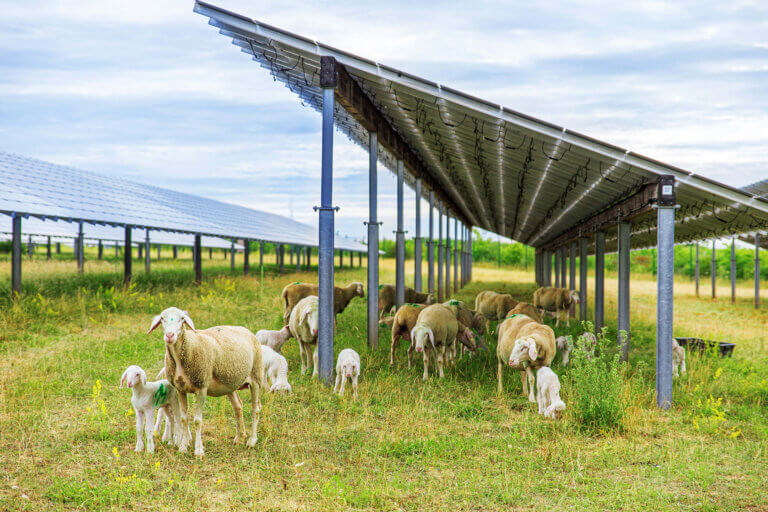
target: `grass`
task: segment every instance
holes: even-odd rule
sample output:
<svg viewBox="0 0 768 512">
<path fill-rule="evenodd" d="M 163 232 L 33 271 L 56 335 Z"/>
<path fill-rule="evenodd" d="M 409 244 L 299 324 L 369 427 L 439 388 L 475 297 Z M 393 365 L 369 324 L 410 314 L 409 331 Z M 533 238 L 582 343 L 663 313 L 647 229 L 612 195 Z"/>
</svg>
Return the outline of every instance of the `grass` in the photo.
<svg viewBox="0 0 768 512">
<path fill-rule="evenodd" d="M 126 366 L 139 363 L 151 376 L 161 368 L 164 347 L 159 334 L 145 335 L 152 316 L 171 304 L 187 309 L 197 325 L 240 324 L 253 329 L 276 328 L 281 324 L 280 289 L 289 282 L 315 280 L 314 273 L 275 275 L 271 266 L 263 279 L 230 271 L 228 261 L 215 254 L 213 260 L 203 259 L 206 282 L 200 287 L 188 284 L 192 276 L 190 260 L 154 262 L 150 276 L 135 262 L 136 285 L 123 291 L 118 261 L 87 262 L 85 276 L 75 276 L 73 261 L 24 260 L 25 294 L 17 303 L 3 302 L 0 308 L 0 510 L 607 510 L 768 510 L 768 489 L 764 484 L 768 446 L 768 360 L 764 350 L 766 311 L 753 309 L 746 294 L 736 303 L 694 297 L 690 282 L 676 285 L 676 334 L 736 341 L 738 345 L 732 360 L 689 354 L 688 374 L 675 382 L 675 406 L 667 413 L 653 408 L 655 284 L 649 276 L 632 276 L 632 362 L 623 391 L 626 408 L 622 428 L 585 435 L 569 409 L 561 421 L 544 420 L 521 393 L 518 375 L 506 375 L 504 395 L 497 396 L 493 353 L 462 361 L 442 379 L 421 383 L 421 368 L 407 369 L 404 344 L 393 369 L 388 366 L 389 333 L 381 330 L 378 350 L 366 350 L 365 301 L 355 300 L 339 319 L 336 348 L 353 347 L 362 355 L 360 400 L 339 399 L 318 383 L 298 374 L 298 347 L 291 341 L 283 349 L 291 367 L 292 396 L 265 396 L 257 449 L 231 445 L 234 426 L 227 400 L 211 399 L 206 403 L 204 431 L 206 454 L 202 460 L 160 446 L 155 455 L 133 454 L 135 435 L 129 391 L 116 388 Z M 530 273 L 476 266 L 475 281 L 455 296 L 467 301 L 484 288 L 504 289 L 524 299 L 533 291 Z M 336 269 L 336 282 L 365 281 L 365 268 Z M 563 398 L 569 404 L 569 374 L 556 362 L 553 369 L 561 376 Z M 391 283 L 395 268 L 391 260 L 382 261 L 382 281 Z M 0 294 L 9 289 L 7 263 L 0 278 Z M 606 281 L 606 297 L 615 297 L 615 279 Z M 607 300 L 607 319 L 615 318 L 615 300 Z M 246 426 L 251 409 L 245 400 Z"/>
</svg>

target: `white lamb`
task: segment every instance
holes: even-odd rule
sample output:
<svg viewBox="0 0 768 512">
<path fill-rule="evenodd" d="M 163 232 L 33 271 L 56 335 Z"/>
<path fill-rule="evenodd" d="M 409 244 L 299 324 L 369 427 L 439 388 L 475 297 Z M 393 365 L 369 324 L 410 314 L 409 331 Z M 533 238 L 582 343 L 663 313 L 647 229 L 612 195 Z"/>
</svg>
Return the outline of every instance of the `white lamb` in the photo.
<svg viewBox="0 0 768 512">
<path fill-rule="evenodd" d="M 560 384 L 558 377 L 549 367 L 541 367 L 537 372 L 536 380 L 537 382 L 537 394 L 538 410 L 539 414 L 552 419 L 557 419 L 559 413 L 565 410 L 566 406 L 559 396 Z"/>
<path fill-rule="evenodd" d="M 555 341 L 556 343 L 557 350 L 562 356 L 562 367 L 568 366 L 570 355 L 573 349 L 573 339 L 571 335 L 559 336 Z"/>
<path fill-rule="evenodd" d="M 284 356 L 274 350 L 266 345 L 262 345 L 262 357 L 264 368 L 265 376 L 268 377 L 271 384 L 269 392 L 278 392 L 289 393 L 293 390 L 287 379 L 288 369 L 288 364 Z"/>
<path fill-rule="evenodd" d="M 338 356 L 336 368 L 336 377 L 334 389 L 334 393 L 338 392 L 339 396 L 343 396 L 345 384 L 348 378 L 351 379 L 353 390 L 353 398 L 357 400 L 358 390 L 358 378 L 361 369 L 360 358 L 357 352 L 352 349 L 347 348 L 342 350 Z"/>
<path fill-rule="evenodd" d="M 685 359 L 686 353 L 685 348 L 679 345 L 677 341 L 673 338 L 672 342 L 673 350 L 673 377 L 679 377 L 680 373 L 685 374 L 686 372 L 686 366 Z"/>
<path fill-rule="evenodd" d="M 146 450 L 149 454 L 154 452 L 154 409 L 161 409 L 165 414 L 170 424 L 163 437 L 163 441 L 176 444 L 181 441 L 179 400 L 175 388 L 165 379 L 151 382 L 147 382 L 146 374 L 140 366 L 132 365 L 127 368 L 121 377 L 120 388 L 124 386 L 131 388 L 132 392 L 131 402 L 136 415 L 136 421 L 137 441 L 135 451 L 140 453 L 145 447 L 143 436 L 146 436 Z"/>
<path fill-rule="evenodd" d="M 265 330 L 267 329 L 260 330 L 256 333 L 256 337 L 263 346 L 268 346 L 276 352 L 281 354 L 281 348 L 292 335 L 289 326 L 287 325 L 278 330 Z"/>
</svg>

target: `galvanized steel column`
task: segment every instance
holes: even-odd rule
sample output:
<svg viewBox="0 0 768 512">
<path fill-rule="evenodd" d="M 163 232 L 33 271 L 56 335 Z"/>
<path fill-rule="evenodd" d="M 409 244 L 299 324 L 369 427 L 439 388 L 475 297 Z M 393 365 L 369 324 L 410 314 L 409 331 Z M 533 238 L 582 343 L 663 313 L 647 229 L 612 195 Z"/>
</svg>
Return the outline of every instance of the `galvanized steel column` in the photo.
<svg viewBox="0 0 768 512">
<path fill-rule="evenodd" d="M 103 243 L 101 239 L 99 239 L 97 243 L 97 257 L 98 261 L 103 259 Z"/>
<path fill-rule="evenodd" d="M 699 248 L 699 244 L 698 241 L 695 245 L 695 292 L 697 297 L 699 296 L 700 280 L 700 269 Z"/>
<path fill-rule="evenodd" d="M 84 270 L 84 240 L 83 225 L 83 221 L 79 221 L 78 238 L 77 242 L 78 246 L 78 253 L 77 257 L 78 267 L 78 271 L 81 275 Z"/>
<path fill-rule="evenodd" d="M 369 132 L 369 219 L 367 224 L 368 232 L 368 258 L 367 279 L 368 283 L 367 306 L 367 325 L 368 347 L 372 349 L 376 348 L 378 344 L 378 297 L 379 275 L 379 223 L 377 217 L 377 161 L 378 145 L 376 132 Z"/>
<path fill-rule="evenodd" d="M 321 177 L 321 205 L 319 209 L 319 262 L 318 267 L 319 289 L 319 325 L 318 340 L 319 372 L 320 380 L 329 386 L 333 377 L 334 313 L 334 270 L 333 266 L 334 246 L 334 208 L 332 204 L 333 172 L 333 141 L 334 91 L 337 84 L 336 71 L 336 62 L 334 58 L 323 56 L 321 60 L 320 80 L 323 94 L 322 115 L 322 154 Z"/>
<path fill-rule="evenodd" d="M 22 259 L 22 217 L 16 213 L 12 213 L 12 248 L 11 253 L 12 295 L 12 299 L 20 295 L 22 287 L 21 279 Z"/>
<path fill-rule="evenodd" d="M 730 274 L 731 294 L 731 302 L 735 304 L 736 290 L 736 264 L 735 241 L 735 237 L 732 237 L 731 244 Z"/>
<path fill-rule="evenodd" d="M 561 262 L 560 260 L 561 266 L 561 287 L 566 289 L 567 285 L 567 246 L 563 246 L 560 248 L 561 254 Z"/>
<path fill-rule="evenodd" d="M 157 256 L 158 262 L 161 258 L 161 245 L 159 244 L 156 245 L 157 252 Z M 226 257 L 226 254 L 225 255 Z"/>
<path fill-rule="evenodd" d="M 554 286 L 559 289 L 560 285 L 560 251 L 558 247 L 554 253 L 554 263 L 555 277 Z"/>
<path fill-rule="evenodd" d="M 755 296 L 754 300 L 755 308 L 759 308 L 760 304 L 760 256 L 759 233 L 755 232 L 755 263 L 754 280 Z"/>
<path fill-rule="evenodd" d="M 673 326 L 674 317 L 673 313 L 674 259 L 674 225 L 675 211 L 674 176 L 660 176 L 659 185 L 657 217 L 657 245 L 658 249 L 657 270 L 657 324 L 656 355 L 656 382 L 657 406 L 663 409 L 670 409 L 672 402 L 673 356 L 672 352 Z"/>
<path fill-rule="evenodd" d="M 429 236 L 427 246 L 428 258 L 427 256 L 428 264 L 428 285 L 427 289 L 429 294 L 435 295 L 435 279 L 434 266 L 435 262 L 434 245 L 434 192 L 430 190 L 429 197 L 429 219 L 428 223 L 429 227 Z"/>
<path fill-rule="evenodd" d="M 576 260 L 577 248 L 577 244 L 575 241 L 570 244 L 569 267 L 569 290 L 576 290 Z"/>
<path fill-rule="evenodd" d="M 446 210 L 446 228 L 445 251 L 445 283 L 444 288 L 445 300 L 449 299 L 451 295 L 450 276 L 451 247 L 450 242 L 450 216 L 448 210 Z"/>
<path fill-rule="evenodd" d="M 202 259 L 201 234 L 195 234 L 194 241 L 194 259 L 193 264 L 195 276 L 195 284 L 202 284 Z"/>
<path fill-rule="evenodd" d="M 51 236 L 48 236 L 47 239 L 46 257 L 49 261 L 52 257 L 52 251 Z"/>
<path fill-rule="evenodd" d="M 115 258 L 118 258 L 119 256 L 119 244 L 116 240 L 115 242 Z"/>
<path fill-rule="evenodd" d="M 151 262 L 150 255 L 150 230 L 146 228 L 145 233 L 144 259 L 145 261 L 145 273 L 150 274 L 150 265 L 151 267 L 150 260 Z"/>
<path fill-rule="evenodd" d="M 588 288 L 587 284 L 588 278 L 588 239 L 584 237 L 579 237 L 578 241 L 579 245 L 579 279 L 580 301 L 580 321 L 587 321 L 588 303 Z"/>
<path fill-rule="evenodd" d="M 235 241 L 234 238 L 231 242 L 230 253 L 230 266 L 231 270 L 234 270 L 235 266 L 235 256 L 236 252 L 235 245 Z"/>
<path fill-rule="evenodd" d="M 454 293 L 458 292 L 459 285 L 458 284 L 459 251 L 458 226 L 459 222 L 456 217 L 454 220 L 454 249 L 453 247 L 454 260 L 453 271 L 454 277 L 453 281 L 454 281 L 453 289 Z"/>
<path fill-rule="evenodd" d="M 174 260 L 177 259 L 178 255 L 178 247 L 175 245 L 173 245 L 173 258 Z"/>
<path fill-rule="evenodd" d="M 711 268 L 711 296 L 713 299 L 716 298 L 716 253 L 715 244 L 716 240 L 714 238 L 712 241 Z"/>
<path fill-rule="evenodd" d="M 437 263 L 437 301 L 441 304 L 443 301 L 443 259 L 444 255 L 443 242 L 443 229 L 442 218 L 443 216 L 441 207 L 438 204 L 438 239 L 437 250 L 438 254 Z"/>
<path fill-rule="evenodd" d="M 415 225 L 414 248 L 414 288 L 416 292 L 422 292 L 422 249 L 421 226 L 421 211 L 420 207 L 422 198 L 421 193 L 422 182 L 420 178 L 416 180 L 415 191 Z"/>
<path fill-rule="evenodd" d="M 245 276 L 249 275 L 250 267 L 249 257 L 250 255 L 250 239 L 243 239 L 244 249 L 244 260 L 243 273 Z M 260 246 L 260 266 L 263 270 L 263 241 Z"/>
<path fill-rule="evenodd" d="M 125 226 L 124 245 L 124 284 L 128 285 L 131 281 L 132 277 L 132 230 L 131 226 Z"/>
<path fill-rule="evenodd" d="M 397 195 L 396 202 L 397 214 L 396 247 L 396 309 L 399 309 L 405 301 L 405 285 L 404 281 L 405 263 L 404 215 L 404 165 L 402 160 L 397 160 Z"/>
<path fill-rule="evenodd" d="M 352 268 L 354 267 L 353 256 L 353 251 L 351 250 L 349 251 L 350 263 L 350 268 Z"/>
<path fill-rule="evenodd" d="M 604 297 L 605 243 L 605 233 L 601 231 L 596 231 L 595 236 L 595 326 L 596 332 L 601 332 L 604 326 Z"/>
<path fill-rule="evenodd" d="M 285 247 L 283 243 L 279 244 L 279 274 L 284 274 L 285 272 L 284 266 L 285 256 Z"/>
<path fill-rule="evenodd" d="M 307 246 L 309 247 L 306 247 L 306 266 L 307 270 L 309 270 L 311 266 L 312 247 Z"/>
<path fill-rule="evenodd" d="M 468 243 L 468 278 L 471 282 L 473 278 L 473 248 L 472 250 L 473 243 L 472 230 L 472 226 L 469 226 Z"/>
<path fill-rule="evenodd" d="M 618 301 L 618 326 L 619 342 L 621 349 L 621 361 L 628 361 L 628 356 L 630 332 L 629 310 L 630 296 L 629 290 L 630 282 L 630 240 L 631 224 L 624 222 L 618 222 Z"/>
</svg>

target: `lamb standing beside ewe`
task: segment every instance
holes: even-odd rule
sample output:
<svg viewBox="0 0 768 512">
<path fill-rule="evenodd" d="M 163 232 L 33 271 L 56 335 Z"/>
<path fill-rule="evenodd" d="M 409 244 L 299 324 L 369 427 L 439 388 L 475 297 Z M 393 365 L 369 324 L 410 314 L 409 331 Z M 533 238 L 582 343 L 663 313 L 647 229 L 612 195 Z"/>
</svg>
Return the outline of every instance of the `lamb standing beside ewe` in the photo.
<svg viewBox="0 0 768 512">
<path fill-rule="evenodd" d="M 389 284 L 380 284 L 378 292 L 378 300 L 379 314 L 380 318 L 389 313 L 396 304 L 396 286 Z M 412 288 L 406 286 L 404 289 L 404 303 L 427 305 L 433 304 L 434 300 L 431 294 L 417 292 Z"/>
<path fill-rule="evenodd" d="M 296 305 L 303 299 L 309 296 L 319 296 L 319 288 L 317 284 L 309 284 L 296 282 L 285 286 L 281 294 L 284 306 L 284 323 L 288 324 L 291 312 Z M 334 286 L 334 317 L 343 312 L 350 302 L 355 297 L 364 297 L 364 288 L 362 283 L 358 282 L 353 282 L 344 287 Z"/>
<path fill-rule="evenodd" d="M 126 386 L 132 390 L 131 402 L 136 415 L 136 425 L 137 439 L 135 451 L 140 453 L 145 447 L 143 436 L 146 436 L 146 453 L 154 453 L 154 412 L 156 408 L 164 412 L 170 427 L 166 426 L 162 441 L 174 444 L 180 443 L 181 432 L 179 422 L 180 417 L 179 400 L 175 390 L 166 379 L 148 382 L 145 371 L 140 366 L 132 365 L 127 368 L 121 377 L 120 388 Z"/>
<path fill-rule="evenodd" d="M 351 380 L 353 389 L 353 398 L 357 400 L 358 392 L 358 378 L 361 370 L 361 366 L 359 354 L 352 349 L 346 348 L 339 353 L 336 366 L 336 377 L 334 389 L 334 393 L 338 392 L 339 396 L 343 396 L 345 384 L 348 378 Z"/>
<path fill-rule="evenodd" d="M 289 322 L 289 326 L 291 333 L 298 341 L 300 350 L 301 368 L 301 373 L 305 374 L 310 365 L 311 358 L 313 370 L 312 376 L 316 378 L 319 374 L 317 346 L 317 339 L 319 316 L 319 301 L 317 296 L 310 296 L 301 299 L 291 311 Z M 314 344 L 314 350 L 310 353 L 310 349 Z"/>
<path fill-rule="evenodd" d="M 567 326 L 569 326 L 570 318 L 574 313 L 574 306 L 580 302 L 580 296 L 578 291 L 565 288 L 561 288 L 541 287 L 534 292 L 533 299 L 534 306 L 545 311 L 554 312 L 556 317 L 556 327 L 559 326 L 560 314 L 558 314 L 562 311 L 566 312 Z"/>
<path fill-rule="evenodd" d="M 424 367 L 423 380 L 428 380 L 429 354 L 434 350 L 437 370 L 440 378 L 444 376 L 443 367 L 446 349 L 450 347 L 455 342 L 458 331 L 458 323 L 452 310 L 441 304 L 436 304 L 425 307 L 420 313 L 416 324 L 410 333 L 416 352 L 423 353 L 423 361 Z"/>
<path fill-rule="evenodd" d="M 268 346 L 262 345 L 261 349 L 265 375 L 271 383 L 270 392 L 278 392 L 289 393 L 293 390 L 287 379 L 288 371 L 288 364 L 286 358 L 279 353 Z"/>
<path fill-rule="evenodd" d="M 508 312 L 516 306 L 517 302 L 508 294 L 500 294 L 493 291 L 486 290 L 481 292 L 476 296 L 475 303 L 475 310 L 483 316 L 486 320 L 486 332 L 490 332 L 490 321 L 495 320 L 500 322 L 504 320 Z"/>
<path fill-rule="evenodd" d="M 502 379 L 502 372 L 505 365 L 521 371 L 523 393 L 528 395 L 529 401 L 535 402 L 535 392 L 534 387 L 535 377 L 532 371 L 543 366 L 550 366 L 556 352 L 554 331 L 550 327 L 538 323 L 524 315 L 516 315 L 506 319 L 499 325 L 498 332 L 497 357 L 498 361 L 497 373 L 498 381 L 498 390 L 500 394 L 503 388 Z"/>
<path fill-rule="evenodd" d="M 538 411 L 539 414 L 552 419 L 557 419 L 558 415 L 566 409 L 566 405 L 559 396 L 559 392 L 561 387 L 558 377 L 550 368 L 545 366 L 540 368 L 537 372 L 536 376 Z"/>
<path fill-rule="evenodd" d="M 248 448 L 256 445 L 258 423 L 261 406 L 259 395 L 260 389 L 265 387 L 261 345 L 253 333 L 244 327 L 230 326 L 219 326 L 197 331 L 188 313 L 172 306 L 153 319 L 148 334 L 162 323 L 166 348 L 165 365 L 169 380 L 178 392 L 181 415 L 182 441 L 179 448 L 180 452 L 186 452 L 190 441 L 188 431 L 187 393 L 196 394 L 196 410 L 194 420 L 196 428 L 195 455 L 202 456 L 204 452 L 202 437 L 203 406 L 207 397 L 227 396 L 232 404 L 236 421 L 236 435 L 233 441 L 238 442 L 244 432 L 242 404 L 236 390 L 250 387 L 252 408 L 252 433 L 247 442 Z"/>
<path fill-rule="evenodd" d="M 286 325 L 282 329 L 276 330 L 265 330 L 267 329 L 260 330 L 256 333 L 256 337 L 263 346 L 267 346 L 279 353 L 281 353 L 281 349 L 284 344 L 291 336 L 290 328 Z"/>
<path fill-rule="evenodd" d="M 392 321 L 390 360 L 390 366 L 394 366 L 394 354 L 401 338 L 409 341 L 408 356 L 408 368 L 411 368 L 411 363 L 414 346 L 411 337 L 411 331 L 416 324 L 419 314 L 426 306 L 418 304 L 404 304 L 399 308 Z"/>
</svg>

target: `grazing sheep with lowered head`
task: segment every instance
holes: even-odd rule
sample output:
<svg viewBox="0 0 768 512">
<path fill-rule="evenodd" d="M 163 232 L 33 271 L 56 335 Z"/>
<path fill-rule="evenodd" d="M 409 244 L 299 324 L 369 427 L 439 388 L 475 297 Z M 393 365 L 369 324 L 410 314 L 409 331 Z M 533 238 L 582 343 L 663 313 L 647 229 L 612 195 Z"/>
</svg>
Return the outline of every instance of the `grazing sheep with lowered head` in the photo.
<svg viewBox="0 0 768 512">
<path fill-rule="evenodd" d="M 263 346 L 267 346 L 269 347 L 278 353 L 281 353 L 281 349 L 287 340 L 291 338 L 290 328 L 287 325 L 278 330 L 268 330 L 264 329 L 256 332 L 256 337 Z"/>
<path fill-rule="evenodd" d="M 552 419 L 557 419 L 558 415 L 566 409 L 566 405 L 559 396 L 560 384 L 558 377 L 549 367 L 541 367 L 537 372 L 536 376 L 538 411 L 539 414 Z"/>
<path fill-rule="evenodd" d="M 317 338 L 319 318 L 319 301 L 317 296 L 309 296 L 300 300 L 291 311 L 289 322 L 289 327 L 292 335 L 296 338 L 299 343 L 301 364 L 301 373 L 305 374 L 310 365 L 310 360 L 312 361 L 313 371 L 312 376 L 317 377 L 319 373 L 318 365 L 317 342 Z M 311 346 L 314 346 L 314 350 L 310 352 Z"/>
<path fill-rule="evenodd" d="M 284 323 L 288 324 L 291 312 L 299 301 L 309 296 L 319 296 L 319 288 L 317 284 L 311 283 L 301 283 L 297 282 L 285 286 L 281 294 L 284 307 Z M 352 299 L 356 297 L 364 297 L 364 288 L 362 283 L 358 282 L 354 282 L 342 287 L 334 286 L 334 317 L 344 311 Z"/>
<path fill-rule="evenodd" d="M 476 296 L 475 303 L 475 310 L 483 316 L 486 320 L 486 332 L 490 332 L 490 321 L 495 320 L 500 322 L 504 320 L 508 312 L 517 305 L 517 301 L 513 299 L 511 295 L 507 294 L 502 294 L 492 291 L 487 290 L 481 292 Z"/>
<path fill-rule="evenodd" d="M 390 359 L 390 366 L 394 366 L 394 354 L 401 338 L 409 342 L 408 355 L 408 368 L 410 368 L 414 346 L 411 337 L 411 331 L 416 324 L 419 314 L 426 306 L 418 304 L 404 304 L 398 310 L 392 320 Z"/>
<path fill-rule="evenodd" d="M 579 304 L 580 296 L 578 291 L 565 288 L 561 288 L 541 287 L 534 292 L 533 299 L 534 306 L 546 311 L 554 312 L 556 317 L 556 327 L 559 326 L 560 312 L 562 311 L 566 312 L 567 326 L 569 326 L 570 319 L 574 312 L 575 304 Z"/>
<path fill-rule="evenodd" d="M 425 307 L 420 313 L 416 324 L 410 333 L 416 352 L 423 353 L 423 359 L 424 367 L 423 380 L 428 380 L 429 354 L 434 350 L 437 370 L 440 378 L 444 376 L 443 367 L 446 349 L 455 342 L 458 331 L 458 323 L 453 312 L 447 307 L 441 304 L 436 304 Z"/>
<path fill-rule="evenodd" d="M 344 389 L 347 379 L 351 380 L 353 388 L 353 398 L 357 400 L 358 392 L 358 378 L 361 370 L 361 366 L 359 354 L 352 349 L 346 348 L 340 352 L 337 359 L 336 372 L 336 377 L 334 389 L 334 393 L 338 392 L 339 396 L 344 395 Z"/>
<path fill-rule="evenodd" d="M 379 316 L 382 317 L 390 312 L 392 308 L 396 306 L 396 286 L 389 284 L 380 284 L 378 292 L 378 299 Z M 431 294 L 425 293 L 417 292 L 412 288 L 404 286 L 404 303 L 426 305 L 434 304 L 434 300 Z"/>
<path fill-rule="evenodd" d="M 288 371 L 288 364 L 286 358 L 279 353 L 268 346 L 262 344 L 262 356 L 264 365 L 265 379 L 267 376 L 271 385 L 269 392 L 276 392 L 289 393 L 293 390 L 287 379 Z"/>
</svg>

